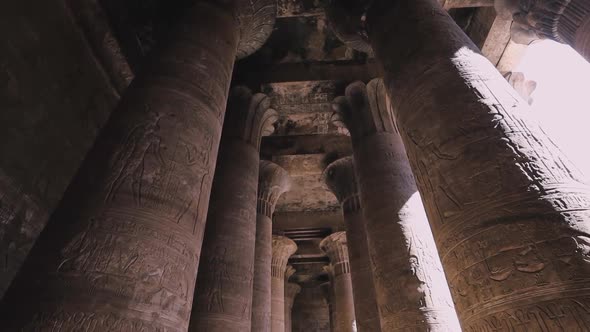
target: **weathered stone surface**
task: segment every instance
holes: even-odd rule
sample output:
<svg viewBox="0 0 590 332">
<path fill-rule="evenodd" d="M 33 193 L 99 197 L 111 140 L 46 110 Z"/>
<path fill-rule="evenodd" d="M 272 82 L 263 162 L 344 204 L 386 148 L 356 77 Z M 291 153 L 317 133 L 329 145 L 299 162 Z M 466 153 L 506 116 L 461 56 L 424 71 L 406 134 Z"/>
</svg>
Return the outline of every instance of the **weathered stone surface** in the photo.
<svg viewBox="0 0 590 332">
<path fill-rule="evenodd" d="M 328 308 L 324 300 L 319 286 L 314 286 L 312 287 L 303 287 L 296 298 L 293 306 L 292 317 L 293 325 L 292 332 L 330 332 L 330 320 Z"/>
<path fill-rule="evenodd" d="M 292 314 L 293 306 L 295 298 L 300 291 L 302 287 L 295 283 L 289 282 L 287 277 L 285 280 L 285 332 L 292 332 Z"/>
<path fill-rule="evenodd" d="M 276 164 L 262 160 L 259 165 L 260 169 L 258 183 L 257 199 L 256 222 L 256 241 L 252 308 L 252 318 L 251 331 L 269 332 L 271 328 L 271 282 L 272 244 L 272 216 L 278 199 L 284 192 L 289 190 L 291 183 L 288 172 Z"/>
<path fill-rule="evenodd" d="M 590 271 L 588 256 L 590 189 L 576 169 L 531 118 L 530 108 L 433 0 L 421 0 L 392 2 L 379 0 L 367 20 L 376 56 L 386 69 L 385 78 L 396 119 L 429 216 L 430 222 L 464 330 L 531 331 L 552 330 L 585 331 L 590 325 L 590 315 L 587 305 L 589 296 Z M 407 34 L 386 33 L 403 29 Z"/>
<path fill-rule="evenodd" d="M 330 267 L 333 272 L 332 285 L 334 296 L 332 300 L 332 305 L 334 312 L 334 320 L 333 324 L 335 331 L 350 332 L 356 331 L 356 320 L 354 308 L 353 294 L 347 241 L 345 232 L 336 232 L 327 237 L 320 243 L 320 248 L 330 257 Z"/>
<path fill-rule="evenodd" d="M 349 129 L 353 143 L 353 157 L 368 238 L 369 251 L 372 265 L 382 330 L 405 329 L 413 331 L 458 331 L 460 328 L 430 228 L 398 130 L 386 101 L 385 88 L 381 80 L 375 79 L 367 85 L 361 82 L 350 84 L 346 90 L 346 96 L 337 98 L 334 105 L 339 117 L 335 120 L 343 121 Z"/>
<path fill-rule="evenodd" d="M 289 257 L 297 251 L 297 245 L 293 241 L 283 236 L 272 235 L 272 242 L 271 281 L 271 301 L 272 305 L 271 310 L 271 332 L 285 332 L 285 274 Z"/>
<path fill-rule="evenodd" d="M 58 327 L 63 330 L 83 329 L 89 331 L 123 330 L 130 331 L 187 331 L 200 251 L 200 247 L 230 80 L 238 39 L 238 29 L 234 9 L 200 1 L 187 14 L 187 20 L 178 23 L 183 27 L 127 90 L 118 107 L 113 113 L 28 258 L 22 269 L 3 299 L 0 310 L 1 319 L 5 330 L 44 330 Z"/>
<path fill-rule="evenodd" d="M 359 331 L 381 331 L 380 317 L 377 303 L 367 239 L 366 223 L 363 218 L 358 188 L 353 165 L 352 157 L 346 157 L 329 164 L 324 173 L 324 180 L 330 189 L 338 199 L 341 205 L 346 227 L 346 233 L 353 291 L 353 295 L 355 314 Z"/>
<path fill-rule="evenodd" d="M 590 3 L 586 0 L 559 0 L 555 1 L 547 0 L 534 1 L 512 0 L 495 0 L 496 10 L 507 19 L 513 19 L 511 30 L 513 39 L 517 42 L 527 44 L 536 39 L 545 38 L 570 45 L 590 62 Z"/>
<path fill-rule="evenodd" d="M 271 133 L 277 117 L 276 112 L 270 108 L 270 101 L 265 94 L 253 94 L 249 89 L 239 86 L 232 88 L 230 93 L 217 164 L 213 181 L 211 197 L 204 238 L 189 331 L 240 331 L 250 329 L 251 323 L 253 291 L 253 283 L 255 271 L 255 255 L 257 208 L 260 202 L 257 198 L 257 191 L 259 179 L 259 146 L 262 135 Z"/>
<path fill-rule="evenodd" d="M 95 59 L 80 30 L 61 1 L 45 1 L 41 3 L 26 0 L 0 3 L 0 20 L 4 27 L 0 33 L 0 152 L 0 215 L 0 298 L 5 292 L 59 201 L 99 131 L 118 102 L 118 93 Z"/>
<path fill-rule="evenodd" d="M 331 281 L 323 283 L 319 285 L 319 289 L 320 288 L 325 301 L 328 308 L 329 320 L 329 331 L 333 332 L 337 332 L 335 328 L 335 322 L 337 321 L 336 312 L 334 309 L 334 302 L 335 300 L 333 286 Z M 329 275 L 331 270 L 327 270 Z"/>
</svg>

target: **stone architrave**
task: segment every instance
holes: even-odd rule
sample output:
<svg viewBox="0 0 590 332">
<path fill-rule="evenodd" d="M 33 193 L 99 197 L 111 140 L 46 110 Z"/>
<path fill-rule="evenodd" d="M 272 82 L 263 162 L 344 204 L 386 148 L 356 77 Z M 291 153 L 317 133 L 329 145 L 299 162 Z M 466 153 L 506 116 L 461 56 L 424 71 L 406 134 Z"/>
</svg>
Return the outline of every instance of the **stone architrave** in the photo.
<svg viewBox="0 0 590 332">
<path fill-rule="evenodd" d="M 432 229 L 464 331 L 586 331 L 590 329 L 590 311 L 588 306 L 590 295 L 590 188 L 582 175 L 533 119 L 530 108 L 454 22 L 435 0 L 392 1 L 378 0 L 367 10 L 365 24 L 376 59 L 384 69 L 385 81 L 395 117 L 428 214 Z"/>
<path fill-rule="evenodd" d="M 330 265 L 332 272 L 332 284 L 334 296 L 333 302 L 334 318 L 334 327 L 335 331 L 344 332 L 356 332 L 356 323 L 351 274 L 347 242 L 346 236 L 345 232 L 338 232 L 330 235 L 320 242 L 320 248 L 327 254 L 330 259 Z"/>
<path fill-rule="evenodd" d="M 359 195 L 355 177 L 352 157 L 346 157 L 331 163 L 324 172 L 323 178 L 329 189 L 333 192 L 340 202 L 346 226 L 346 234 L 350 261 L 355 315 L 357 320 L 358 331 L 381 331 L 380 318 L 378 309 L 367 240 L 366 226 L 362 214 Z"/>
<path fill-rule="evenodd" d="M 334 293 L 331 280 L 330 282 L 325 282 L 319 285 L 319 286 L 328 306 L 329 318 L 329 326 L 331 332 L 335 332 L 335 321 L 336 321 L 334 308 L 333 305 L 334 297 Z M 332 273 L 328 269 L 324 269 L 330 274 Z M 332 279 L 332 277 L 329 278 Z"/>
<path fill-rule="evenodd" d="M 285 276 L 287 268 L 287 264 L 289 257 L 295 253 L 297 249 L 297 246 L 293 240 L 283 236 L 272 235 L 272 250 L 271 273 L 271 332 L 285 332 Z"/>
<path fill-rule="evenodd" d="M 345 97 L 338 97 L 333 104 L 337 111 L 335 120 L 345 124 L 351 134 L 354 156 L 354 167 L 359 188 L 361 203 L 368 239 L 368 243 L 382 330 L 409 329 L 436 331 L 458 331 L 460 327 L 430 228 L 401 139 L 386 102 L 385 87 L 379 78 L 366 85 L 360 81 L 347 86 Z"/>
<path fill-rule="evenodd" d="M 271 328 L 271 264 L 273 252 L 272 245 L 272 215 L 279 197 L 285 192 L 289 190 L 291 183 L 288 173 L 282 168 L 276 164 L 269 161 L 260 160 L 258 187 L 256 219 L 256 234 L 255 257 L 253 290 L 251 331 L 269 332 Z"/>
<path fill-rule="evenodd" d="M 237 54 L 258 44 L 264 35 L 272 30 L 272 10 L 261 11 L 257 9 L 264 1 L 244 1 L 222 2 L 210 0 L 199 0 L 188 9 L 164 48 L 158 51 L 125 92 L 117 109 L 112 113 L 61 202 L 2 301 L 0 312 L 3 331 L 25 330 L 150 331 L 187 331 L 205 222 L 233 65 Z"/>
<path fill-rule="evenodd" d="M 259 149 L 262 136 L 271 134 L 274 130 L 273 124 L 278 118 L 276 111 L 270 109 L 270 99 L 262 93 L 254 94 L 247 88 L 238 86 L 233 88 L 230 93 L 217 164 L 213 183 L 196 287 L 189 331 L 242 331 L 250 329 L 255 259 L 257 190 L 259 178 Z"/>
<path fill-rule="evenodd" d="M 586 0 L 539 0 L 535 1 L 513 0 L 495 0 L 496 11 L 507 19 L 512 19 L 511 34 L 513 40 L 518 43 L 529 44 L 536 39 L 549 39 L 569 45 L 581 54 L 586 60 L 590 61 L 590 1 Z"/>
<path fill-rule="evenodd" d="M 292 332 L 292 312 L 294 300 L 297 295 L 301 290 L 301 286 L 296 283 L 288 282 L 288 278 L 285 278 L 285 332 Z"/>
</svg>

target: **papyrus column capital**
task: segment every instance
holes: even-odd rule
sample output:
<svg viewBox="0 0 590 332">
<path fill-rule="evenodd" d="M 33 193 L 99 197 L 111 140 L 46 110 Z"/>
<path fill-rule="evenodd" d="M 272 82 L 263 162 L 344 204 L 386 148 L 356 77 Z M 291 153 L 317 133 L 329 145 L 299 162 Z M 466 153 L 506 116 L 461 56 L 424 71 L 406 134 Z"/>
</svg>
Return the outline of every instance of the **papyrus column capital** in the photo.
<svg viewBox="0 0 590 332">
<path fill-rule="evenodd" d="M 285 278 L 286 267 L 289 257 L 295 253 L 297 249 L 297 246 L 294 241 L 288 238 L 283 236 L 273 235 L 272 244 L 272 261 L 271 266 L 272 271 L 271 273 L 273 278 Z"/>
<path fill-rule="evenodd" d="M 270 218 L 271 218 L 278 200 L 282 194 L 290 189 L 291 185 L 291 181 L 288 172 L 278 165 L 272 162 L 264 160 L 260 160 L 260 166 L 258 188 L 258 193 L 257 212 L 265 215 Z"/>
<path fill-rule="evenodd" d="M 361 209 L 358 188 L 354 172 L 353 157 L 346 157 L 337 160 L 328 165 L 323 174 L 323 178 L 325 183 L 341 204 L 344 213 L 357 211 Z"/>
<path fill-rule="evenodd" d="M 345 273 L 350 273 L 350 266 L 349 261 L 348 248 L 346 236 L 346 232 L 340 232 L 334 233 L 323 239 L 320 243 L 320 248 L 327 254 L 330 259 L 331 264 L 333 271 L 334 277 L 338 276 Z"/>
</svg>

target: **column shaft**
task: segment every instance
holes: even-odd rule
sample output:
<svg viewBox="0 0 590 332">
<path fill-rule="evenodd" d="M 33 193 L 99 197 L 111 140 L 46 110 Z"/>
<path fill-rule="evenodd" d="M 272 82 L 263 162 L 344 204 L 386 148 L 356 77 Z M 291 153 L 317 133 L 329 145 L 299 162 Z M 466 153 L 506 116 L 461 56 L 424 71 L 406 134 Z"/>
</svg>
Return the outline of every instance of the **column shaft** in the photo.
<svg viewBox="0 0 590 332">
<path fill-rule="evenodd" d="M 328 309 L 329 317 L 329 323 L 330 331 L 332 332 L 336 332 L 335 325 L 336 321 L 335 312 L 333 304 L 334 298 L 334 293 L 333 289 L 332 282 L 325 282 L 320 285 L 321 290 L 324 297 L 325 298 Z"/>
<path fill-rule="evenodd" d="M 186 331 L 188 323 L 200 252 L 200 247 L 230 78 L 237 47 L 238 31 L 234 9 L 199 1 L 188 13 L 166 48 L 160 51 L 147 67 L 145 72 L 131 84 L 91 150 L 56 212 L 34 247 L 19 275 L 4 298 L 0 310 L 4 329 L 12 331 L 46 329 L 101 331 L 113 330 Z"/>
<path fill-rule="evenodd" d="M 272 224 L 271 219 L 262 213 L 258 213 L 257 218 L 255 258 L 255 269 L 254 288 L 252 312 L 252 331 L 269 332 L 271 329 L 271 274 L 272 248 Z"/>
<path fill-rule="evenodd" d="M 252 313 L 252 331 L 269 332 L 271 329 L 271 310 L 272 306 L 271 301 L 271 281 L 273 258 L 272 216 L 276 203 L 281 195 L 290 188 L 291 183 L 288 173 L 279 166 L 271 162 L 264 160 L 260 162 L 260 171 L 258 187 L 257 202 L 256 239 L 253 294 Z"/>
<path fill-rule="evenodd" d="M 349 245 L 349 252 L 355 314 L 357 321 L 358 331 L 363 332 L 377 332 L 381 331 L 380 318 L 376 299 L 376 295 L 368 248 L 366 228 L 362 216 L 362 209 L 355 212 L 344 212 L 344 218 L 347 229 L 346 234 Z"/>
<path fill-rule="evenodd" d="M 340 202 L 347 231 L 346 236 L 347 240 L 353 291 L 354 307 L 358 330 L 362 332 L 381 331 L 380 318 L 377 303 L 369 252 L 365 222 L 363 218 L 354 171 L 352 157 L 346 157 L 331 163 L 324 172 L 324 180 L 330 189 L 336 196 Z"/>
<path fill-rule="evenodd" d="M 271 275 L 271 332 L 285 332 L 285 326 L 285 274 L 287 262 L 289 257 L 294 254 L 297 248 L 296 244 L 291 240 L 282 236 L 273 236 L 273 249 Z"/>
<path fill-rule="evenodd" d="M 299 285 L 295 283 L 288 282 L 288 278 L 285 281 L 285 332 L 292 332 L 292 311 L 295 298 L 301 289 Z"/>
<path fill-rule="evenodd" d="M 251 321 L 252 287 L 254 264 L 254 251 L 256 231 L 255 221 L 256 215 L 256 193 L 259 165 L 259 153 L 253 146 L 243 141 L 222 139 L 217 166 L 213 183 L 210 206 L 201 256 L 201 261 L 197 281 L 189 331 L 247 331 L 250 327 Z"/>
<path fill-rule="evenodd" d="M 393 1 L 377 0 L 367 16 L 369 35 L 376 57 L 385 69 L 385 78 L 397 123 L 402 133 L 412 167 L 425 203 L 442 260 L 464 330 L 469 331 L 585 331 L 590 329 L 590 312 L 587 307 L 590 296 L 590 261 L 589 188 L 576 169 L 538 126 L 530 118 L 528 107 L 491 64 L 483 56 L 435 0 Z"/>
</svg>

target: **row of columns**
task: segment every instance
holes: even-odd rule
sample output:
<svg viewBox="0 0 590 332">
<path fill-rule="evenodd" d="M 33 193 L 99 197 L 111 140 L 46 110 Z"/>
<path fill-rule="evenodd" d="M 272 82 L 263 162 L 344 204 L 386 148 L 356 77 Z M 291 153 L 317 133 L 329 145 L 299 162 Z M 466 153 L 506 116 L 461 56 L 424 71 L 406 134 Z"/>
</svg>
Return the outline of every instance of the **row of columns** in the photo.
<svg viewBox="0 0 590 332">
<path fill-rule="evenodd" d="M 350 130 L 354 152 L 352 163 L 359 194 L 338 194 L 348 224 L 354 222 L 354 211 L 362 210 L 366 247 L 355 241 L 366 254 L 357 271 L 343 260 L 342 233 L 322 245 L 332 260 L 333 296 L 355 292 L 357 280 L 373 275 L 374 300 L 363 300 L 378 309 L 351 315 L 350 306 L 335 309 L 334 325 L 347 331 L 359 317 L 367 327 L 379 321 L 382 330 L 451 331 L 468 330 L 564 330 L 581 331 L 590 329 L 590 223 L 590 187 L 546 135 L 529 117 L 528 107 L 435 0 L 394 1 L 374 0 L 367 6 L 362 25 L 385 80 L 350 84 L 345 95 L 334 103 L 340 122 Z M 145 71 L 134 80 L 97 140 L 59 206 L 0 305 L 0 317 L 6 330 L 84 329 L 90 331 L 221 331 L 250 329 L 255 317 L 266 321 L 269 309 L 253 310 L 257 279 L 266 279 L 268 268 L 257 268 L 256 257 L 268 257 L 268 245 L 256 250 L 257 233 L 273 245 L 270 267 L 270 330 L 285 331 L 285 264 L 296 247 L 285 238 L 269 239 L 268 222 L 259 222 L 258 215 L 272 209 L 262 203 L 257 183 L 260 173 L 259 140 L 274 118 L 265 96 L 234 88 L 224 125 L 225 109 L 235 55 L 252 52 L 243 33 L 242 1 L 196 1 L 165 49 L 157 52 Z M 587 2 L 566 1 L 560 13 L 569 13 L 557 28 L 563 40 L 584 50 L 588 36 Z M 371 287 L 367 287 L 355 301 L 372 296 Z M 448 281 L 459 319 L 455 314 Z"/>
</svg>

